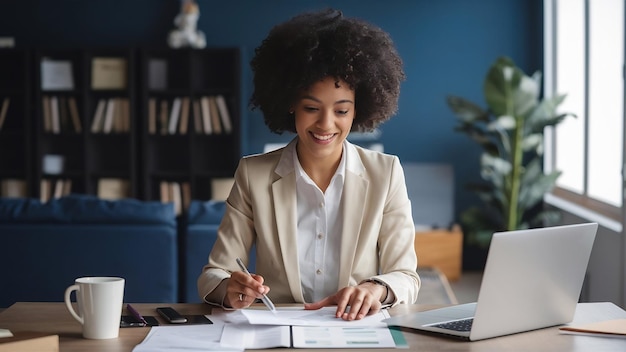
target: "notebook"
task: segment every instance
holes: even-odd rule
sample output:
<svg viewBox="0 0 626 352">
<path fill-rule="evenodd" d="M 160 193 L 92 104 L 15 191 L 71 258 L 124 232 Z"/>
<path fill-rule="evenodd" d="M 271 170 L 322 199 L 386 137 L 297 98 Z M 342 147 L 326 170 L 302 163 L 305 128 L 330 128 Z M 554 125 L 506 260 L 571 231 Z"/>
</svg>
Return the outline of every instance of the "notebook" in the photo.
<svg viewBox="0 0 626 352">
<path fill-rule="evenodd" d="M 572 321 L 579 298 L 596 232 L 598 227 L 598 223 L 585 223 L 580 224 L 501 232 L 493 234 L 488 254 L 477 302 L 453 306 L 389 318 L 384 320 L 389 326 L 400 326 L 447 336 L 453 336 L 472 341 L 528 331 L 566 323 Z M 464 325 L 467 331 L 452 330 L 449 325 Z"/>
</svg>

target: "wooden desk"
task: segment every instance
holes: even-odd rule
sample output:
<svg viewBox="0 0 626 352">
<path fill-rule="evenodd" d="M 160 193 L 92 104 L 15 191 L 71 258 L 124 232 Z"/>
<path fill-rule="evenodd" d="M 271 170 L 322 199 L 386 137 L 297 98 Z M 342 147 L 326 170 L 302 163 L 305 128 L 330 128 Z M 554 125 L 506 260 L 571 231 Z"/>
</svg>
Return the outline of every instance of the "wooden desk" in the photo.
<svg viewBox="0 0 626 352">
<path fill-rule="evenodd" d="M 82 338 L 80 325 L 71 317 L 63 303 L 27 303 L 19 302 L 0 313 L 0 327 L 16 331 L 37 331 L 58 334 L 60 338 L 60 348 L 61 352 L 86 351 L 111 351 L 119 352 L 130 351 L 145 338 L 150 328 L 120 328 L 120 335 L 117 339 L 101 340 L 90 340 Z M 433 351 L 583 351 L 626 351 L 626 339 L 567 335 L 559 334 L 557 326 L 533 331 L 474 342 L 468 342 L 413 332 L 409 329 L 403 329 L 410 350 Z M 611 303 L 585 303 L 578 306 L 575 321 L 581 323 L 612 319 L 621 316 L 626 317 L 626 313 Z M 204 304 L 170 304 L 183 314 L 210 314 L 211 306 Z M 394 315 L 434 308 L 433 306 L 401 305 L 391 309 L 390 313 Z M 165 304 L 133 304 L 143 315 L 156 315 L 154 308 Z M 298 351 L 320 352 L 320 349 L 294 349 Z M 355 351 L 342 349 L 334 351 Z M 275 349 L 263 351 L 278 351 Z M 289 349 L 279 349 L 284 351 Z"/>
</svg>

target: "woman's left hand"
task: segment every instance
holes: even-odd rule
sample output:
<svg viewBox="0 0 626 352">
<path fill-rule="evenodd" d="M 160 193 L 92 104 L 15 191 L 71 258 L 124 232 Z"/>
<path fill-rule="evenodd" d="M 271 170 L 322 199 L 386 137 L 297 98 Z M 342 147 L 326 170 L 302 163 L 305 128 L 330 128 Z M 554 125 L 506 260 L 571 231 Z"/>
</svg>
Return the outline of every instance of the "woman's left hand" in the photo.
<svg viewBox="0 0 626 352">
<path fill-rule="evenodd" d="M 342 288 L 338 292 L 323 299 L 317 302 L 311 303 L 305 303 L 304 307 L 308 310 L 315 310 L 327 306 L 337 305 L 336 317 L 346 320 L 359 320 L 369 314 L 374 314 L 380 311 L 382 305 L 380 299 L 385 296 L 386 287 L 370 282 L 364 282 L 357 286 L 353 286 Z"/>
</svg>

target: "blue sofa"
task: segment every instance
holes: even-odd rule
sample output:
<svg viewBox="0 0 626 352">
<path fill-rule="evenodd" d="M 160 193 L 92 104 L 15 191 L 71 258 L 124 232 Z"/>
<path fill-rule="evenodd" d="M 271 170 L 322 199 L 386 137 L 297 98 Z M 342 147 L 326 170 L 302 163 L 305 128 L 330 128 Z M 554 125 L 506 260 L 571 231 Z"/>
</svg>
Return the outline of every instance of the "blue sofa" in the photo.
<svg viewBox="0 0 626 352">
<path fill-rule="evenodd" d="M 196 201 L 191 202 L 187 213 L 186 222 L 181 231 L 181 265 L 183 279 L 182 283 L 183 287 L 181 294 L 184 302 L 195 303 L 202 302 L 197 292 L 197 279 L 201 272 L 202 268 L 208 261 L 208 256 L 217 238 L 217 231 L 224 213 L 226 205 L 224 201 Z M 251 272 L 255 272 L 256 250 L 253 248 L 250 255 L 248 267 Z"/>
<path fill-rule="evenodd" d="M 86 276 L 119 276 L 126 279 L 124 302 L 179 302 L 179 278 L 177 222 L 172 204 L 163 204 L 159 202 L 145 202 L 132 199 L 113 201 L 102 200 L 92 196 L 72 195 L 42 203 L 35 199 L 12 198 L 0 198 L 0 241 L 2 248 L 0 263 L 3 272 L 0 285 L 0 308 L 7 307 L 17 301 L 62 301 L 65 289 L 74 283 L 75 278 Z"/>
</svg>

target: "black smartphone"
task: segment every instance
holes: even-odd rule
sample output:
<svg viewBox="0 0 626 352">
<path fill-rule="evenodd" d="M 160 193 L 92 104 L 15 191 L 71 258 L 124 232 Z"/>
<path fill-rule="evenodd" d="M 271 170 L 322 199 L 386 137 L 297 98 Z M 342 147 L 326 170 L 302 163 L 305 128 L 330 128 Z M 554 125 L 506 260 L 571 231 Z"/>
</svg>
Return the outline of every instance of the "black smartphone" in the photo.
<svg viewBox="0 0 626 352">
<path fill-rule="evenodd" d="M 170 323 L 186 323 L 187 319 L 181 315 L 175 310 L 171 307 L 159 307 L 155 310 Z"/>
</svg>

